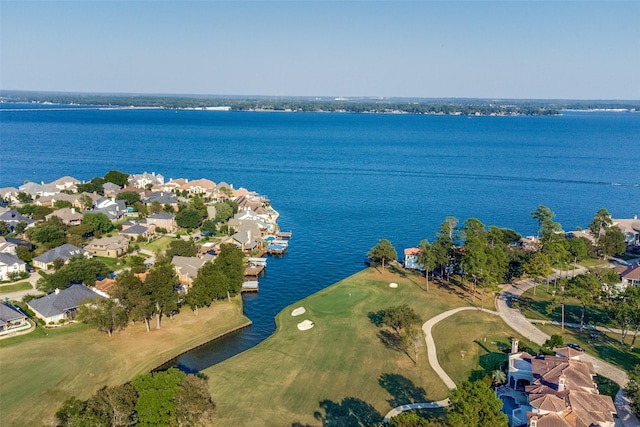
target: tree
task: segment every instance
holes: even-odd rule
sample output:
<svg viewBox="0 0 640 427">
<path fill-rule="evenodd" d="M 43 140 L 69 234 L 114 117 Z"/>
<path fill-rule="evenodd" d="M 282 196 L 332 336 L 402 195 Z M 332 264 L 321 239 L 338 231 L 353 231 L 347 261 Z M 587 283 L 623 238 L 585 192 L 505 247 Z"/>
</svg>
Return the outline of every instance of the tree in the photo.
<svg viewBox="0 0 640 427">
<path fill-rule="evenodd" d="M 73 205 L 70 201 L 64 200 L 56 200 L 53 205 L 54 208 L 57 209 L 67 208 L 71 208 L 74 206 Z"/>
<path fill-rule="evenodd" d="M 150 330 L 150 326 L 149 321 L 153 313 L 153 305 L 151 300 L 150 291 L 136 275 L 130 270 L 126 270 L 118 274 L 115 281 L 113 295 L 125 309 L 127 313 L 128 319 L 134 322 L 139 321 L 144 321 L 148 333 Z"/>
<path fill-rule="evenodd" d="M 166 371 L 161 371 L 149 374 L 136 376 L 131 382 L 137 393 L 138 397 L 135 405 L 135 409 L 139 418 L 139 423 L 136 425 L 150 427 L 171 425 L 172 416 L 175 410 L 175 398 L 180 390 L 180 384 L 186 374 L 175 368 L 171 368 Z"/>
<path fill-rule="evenodd" d="M 231 294 L 236 294 L 240 292 L 244 278 L 244 255 L 241 250 L 230 244 L 222 244 L 220 247 L 220 251 L 214 262 L 215 267 L 221 271 L 227 281 L 227 288 Z"/>
<path fill-rule="evenodd" d="M 87 213 L 83 215 L 82 225 L 86 225 L 90 227 L 94 232 L 107 233 L 115 228 L 113 224 L 105 214 L 101 212 L 96 213 Z"/>
<path fill-rule="evenodd" d="M 502 402 L 488 385 L 481 381 L 477 381 L 471 382 L 465 381 L 457 385 L 456 389 L 452 390 L 449 397 L 451 404 L 449 408 L 448 419 L 449 426 L 455 427 L 482 426 L 491 427 L 508 427 L 508 420 L 507 415 L 501 412 Z"/>
<path fill-rule="evenodd" d="M 33 254 L 29 249 L 28 247 L 22 245 L 18 245 L 16 248 L 16 256 L 23 261 L 28 262 L 30 262 L 33 258 Z"/>
<path fill-rule="evenodd" d="M 78 193 L 92 193 L 103 194 L 103 186 L 106 182 L 104 178 L 99 177 L 95 177 L 90 181 L 86 183 L 77 184 L 76 188 Z"/>
<path fill-rule="evenodd" d="M 426 239 L 419 244 L 420 253 L 418 254 L 417 261 L 425 270 L 426 290 L 429 291 L 429 271 L 431 271 L 435 268 L 436 262 L 435 256 L 433 252 L 432 247 Z"/>
<path fill-rule="evenodd" d="M 93 304 L 81 306 L 78 311 L 77 318 L 83 322 L 94 325 L 100 332 L 105 332 L 111 337 L 113 332 L 124 328 L 128 324 L 127 314 L 125 308 L 111 298 L 103 298 Z"/>
<path fill-rule="evenodd" d="M 535 293 L 536 285 L 539 279 L 545 278 L 549 276 L 552 272 L 552 268 L 550 262 L 548 258 L 545 254 L 539 252 L 531 255 L 525 263 L 523 267 L 524 271 L 528 277 L 534 278 L 534 295 Z"/>
<path fill-rule="evenodd" d="M 60 246 L 66 242 L 66 227 L 59 218 L 54 216 L 49 220 L 45 222 L 37 224 L 36 226 L 27 230 L 27 234 L 30 239 L 35 242 L 40 243 L 44 246 L 49 249 Z"/>
<path fill-rule="evenodd" d="M 135 413 L 135 404 L 138 396 L 136 391 L 130 383 L 126 383 L 122 385 L 111 387 L 104 387 L 96 392 L 87 402 L 86 410 L 91 412 L 100 414 L 102 418 L 109 420 L 110 427 L 126 427 L 135 425 L 137 421 L 137 417 Z"/>
<path fill-rule="evenodd" d="M 393 329 L 399 337 L 402 331 L 402 330 L 421 323 L 421 319 L 412 308 L 405 304 L 401 304 L 403 305 L 391 307 L 385 310 L 384 309 L 383 324 Z"/>
<path fill-rule="evenodd" d="M 8 223 L 4 221 L 0 221 L 0 236 L 6 236 L 10 234 L 11 232 L 11 228 Z"/>
<path fill-rule="evenodd" d="M 403 412 L 391 418 L 390 419 L 387 425 L 390 427 L 431 427 L 433 424 L 429 421 L 421 417 L 414 412 Z"/>
<path fill-rule="evenodd" d="M 593 219 L 589 225 L 588 228 L 597 243 L 599 243 L 600 238 L 603 233 L 607 228 L 613 224 L 612 218 L 610 213 L 604 207 L 595 214 Z"/>
<path fill-rule="evenodd" d="M 31 195 L 25 192 L 20 191 L 16 196 L 16 197 L 20 203 L 29 203 L 33 201 L 33 199 Z"/>
<path fill-rule="evenodd" d="M 553 221 L 555 214 L 547 206 L 540 205 L 535 211 L 531 213 L 532 217 L 538 222 L 538 236 L 543 247 L 550 242 L 555 241 L 559 241 L 564 238 L 561 225 L 557 222 Z"/>
<path fill-rule="evenodd" d="M 166 250 L 166 256 L 173 258 L 174 256 L 195 257 L 197 254 L 197 249 L 195 243 L 192 241 L 187 241 L 180 239 L 176 240 L 172 240 Z"/>
<path fill-rule="evenodd" d="M 162 211 L 162 204 L 159 202 L 155 200 L 151 202 L 148 207 L 148 210 L 150 214 L 154 214 L 158 213 Z"/>
<path fill-rule="evenodd" d="M 104 276 L 109 273 L 110 268 L 100 260 L 94 258 L 88 259 L 82 256 L 70 258 L 67 264 L 61 265 L 52 275 L 41 271 L 41 276 L 36 285 L 37 289 L 47 293 L 51 293 L 56 289 L 64 289 L 68 287 L 73 283 L 79 282 L 88 285 L 93 284 L 97 276 Z"/>
<path fill-rule="evenodd" d="M 178 277 L 172 264 L 155 265 L 150 271 L 145 280 L 144 285 L 146 292 L 149 296 L 157 319 L 157 329 L 161 328 L 161 319 L 162 315 L 169 315 L 178 310 L 178 295 L 174 288 L 178 282 Z"/>
<path fill-rule="evenodd" d="M 192 229 L 198 228 L 202 222 L 203 218 L 201 215 L 201 213 L 194 209 L 186 208 L 179 211 L 176 216 L 176 221 L 178 225 L 183 228 Z"/>
<path fill-rule="evenodd" d="M 82 208 L 86 210 L 92 209 L 94 201 L 88 194 L 81 194 L 78 199 L 79 203 L 80 203 Z"/>
<path fill-rule="evenodd" d="M 543 347 L 547 348 L 552 349 L 560 347 L 564 344 L 562 335 L 554 334 L 551 337 L 544 342 Z"/>
<path fill-rule="evenodd" d="M 475 294 L 478 281 L 482 280 L 488 271 L 488 262 L 486 250 L 487 242 L 487 234 L 483 224 L 477 218 L 471 218 L 464 222 L 464 227 L 462 232 L 464 240 L 464 251 L 462 257 L 461 266 L 466 276 L 473 280 L 473 285 L 472 302 L 475 302 Z"/>
<path fill-rule="evenodd" d="M 382 239 L 369 251 L 368 256 L 371 261 L 375 263 L 381 263 L 383 271 L 385 267 L 385 261 L 388 261 L 397 259 L 397 254 L 395 249 L 389 241 L 385 239 Z"/>
<path fill-rule="evenodd" d="M 597 246 L 603 256 L 622 255 L 626 252 L 626 245 L 625 236 L 617 226 L 612 226 L 607 228 L 603 235 L 600 235 Z"/>
<path fill-rule="evenodd" d="M 531 216 L 537 221 L 538 225 L 538 232 L 537 234 L 540 238 L 544 224 L 551 221 L 555 215 L 547 206 L 539 205 L 535 211 L 531 212 Z"/>
<path fill-rule="evenodd" d="M 596 299 L 602 290 L 602 285 L 597 277 L 591 273 L 587 273 L 576 277 L 569 280 L 568 285 L 567 294 L 578 299 L 582 307 L 580 323 L 580 331 L 583 331 L 586 308 L 594 303 Z"/>
<path fill-rule="evenodd" d="M 225 222 L 229 220 L 234 214 L 232 205 L 226 202 L 224 202 L 215 204 L 215 220 L 219 222 Z"/>
<path fill-rule="evenodd" d="M 27 228 L 28 224 L 24 221 L 19 221 L 14 227 L 14 232 L 17 234 L 22 234 Z"/>
<path fill-rule="evenodd" d="M 640 365 L 636 365 L 633 370 L 629 372 L 629 381 L 624 390 L 625 394 L 631 401 L 631 407 L 633 411 L 636 416 L 640 417 Z"/>
<path fill-rule="evenodd" d="M 580 261 L 586 259 L 588 255 L 588 246 L 587 244 L 588 240 L 584 238 L 579 238 L 573 237 L 565 241 L 566 248 L 570 255 L 574 260 L 574 262 Z"/>
<path fill-rule="evenodd" d="M 132 206 L 136 203 L 141 201 L 141 198 L 139 193 L 135 191 L 123 191 L 116 196 L 116 200 L 123 200 L 127 206 Z"/>
<path fill-rule="evenodd" d="M 104 179 L 106 182 L 110 182 L 121 187 L 127 186 L 129 174 L 115 170 L 111 170 L 105 174 Z"/>
<path fill-rule="evenodd" d="M 206 378 L 194 375 L 186 375 L 180 383 L 180 388 L 175 397 L 175 409 L 173 413 L 173 418 L 177 426 L 193 426 L 208 425 L 215 414 L 215 405 L 210 396 Z"/>
</svg>

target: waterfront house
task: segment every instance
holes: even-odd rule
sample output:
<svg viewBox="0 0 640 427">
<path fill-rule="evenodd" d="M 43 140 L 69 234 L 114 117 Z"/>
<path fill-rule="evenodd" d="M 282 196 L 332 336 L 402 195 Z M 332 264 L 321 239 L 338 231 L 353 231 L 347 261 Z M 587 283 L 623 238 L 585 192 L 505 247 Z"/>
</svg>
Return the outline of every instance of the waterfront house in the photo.
<svg viewBox="0 0 640 427">
<path fill-rule="evenodd" d="M 141 174 L 133 174 L 129 175 L 128 180 L 129 184 L 134 186 L 138 188 L 144 189 L 147 185 L 151 184 L 152 186 L 162 184 L 164 183 L 164 177 L 161 175 L 154 172 L 150 173 L 145 172 Z"/>
<path fill-rule="evenodd" d="M 63 290 L 56 289 L 53 293 L 41 298 L 31 300 L 28 305 L 34 312 L 36 316 L 48 323 L 57 323 L 61 320 L 73 320 L 78 309 L 81 305 L 98 299 L 103 297 L 98 294 L 87 287 L 79 284 L 75 284 Z"/>
<path fill-rule="evenodd" d="M 407 269 L 415 269 L 420 271 L 424 271 L 424 267 L 418 263 L 418 258 L 421 252 L 420 248 L 405 248 L 404 251 L 404 267 Z"/>
<path fill-rule="evenodd" d="M 65 190 L 75 191 L 77 188 L 77 184 L 81 183 L 80 181 L 72 177 L 68 176 L 64 176 L 50 183 L 49 186 L 56 188 L 58 191 Z"/>
<path fill-rule="evenodd" d="M 624 235 L 628 250 L 632 251 L 635 250 L 640 250 L 640 221 L 635 214 L 632 219 L 612 219 L 613 225 L 618 227 Z"/>
<path fill-rule="evenodd" d="M 19 190 L 30 195 L 34 198 L 37 196 L 50 196 L 60 192 L 54 185 L 41 183 L 40 184 L 33 182 L 28 182 L 19 187 Z"/>
<path fill-rule="evenodd" d="M 22 215 L 18 211 L 14 209 L 9 210 L 4 212 L 0 214 L 0 221 L 4 221 L 8 224 L 11 231 L 13 234 L 15 227 L 18 223 L 23 222 L 27 224 L 27 229 L 35 226 L 35 222 L 31 219 Z"/>
<path fill-rule="evenodd" d="M 63 244 L 63 245 L 50 250 L 33 259 L 33 265 L 38 268 L 45 270 L 51 269 L 55 260 L 59 258 L 66 264 L 73 257 L 83 256 L 88 258 L 92 256 L 92 254 L 82 249 L 70 244 Z"/>
<path fill-rule="evenodd" d="M 590 426 L 611 427 L 615 426 L 614 417 L 616 410 L 611 397 L 600 395 L 594 380 L 596 373 L 591 363 L 579 360 L 581 353 L 565 349 L 556 349 L 556 356 L 532 356 L 525 352 L 518 352 L 518 340 L 514 339 L 508 362 L 508 385 L 499 389 L 498 394 L 504 400 L 510 426 L 547 427 L 557 426 L 576 427 Z"/>
<path fill-rule="evenodd" d="M 18 202 L 17 195 L 19 192 L 18 188 L 12 187 L 6 187 L 4 188 L 0 188 L 0 200 L 3 200 L 7 202 L 13 203 Z"/>
<path fill-rule="evenodd" d="M 146 220 L 147 225 L 153 233 L 156 228 L 164 228 L 167 232 L 171 233 L 177 228 L 177 224 L 175 220 L 175 216 L 169 213 L 164 212 L 160 212 L 155 214 L 149 215 Z"/>
<path fill-rule="evenodd" d="M 19 309 L 6 302 L 2 302 L 0 305 L 0 335 L 4 335 L 26 329 L 30 327 L 26 314 L 22 313 Z"/>
<path fill-rule="evenodd" d="M 14 255 L 9 253 L 0 253 L 0 280 L 9 280 L 9 274 L 15 273 L 26 272 L 26 263 Z"/>
<path fill-rule="evenodd" d="M 48 222 L 53 216 L 60 218 L 65 225 L 70 226 L 74 226 L 82 224 L 83 214 L 79 212 L 77 212 L 75 208 L 61 208 L 45 216 L 45 218 Z"/>
<path fill-rule="evenodd" d="M 180 189 L 186 191 L 190 194 L 197 194 L 201 195 L 205 197 L 211 197 L 214 195 L 216 188 L 216 184 L 212 181 L 204 178 L 196 180 L 188 181 L 181 185 Z"/>
<path fill-rule="evenodd" d="M 118 235 L 116 236 L 99 238 L 92 241 L 86 246 L 83 248 L 87 251 L 92 253 L 92 255 L 112 258 L 116 258 L 127 253 L 127 251 L 129 244 L 129 237 Z"/>
</svg>

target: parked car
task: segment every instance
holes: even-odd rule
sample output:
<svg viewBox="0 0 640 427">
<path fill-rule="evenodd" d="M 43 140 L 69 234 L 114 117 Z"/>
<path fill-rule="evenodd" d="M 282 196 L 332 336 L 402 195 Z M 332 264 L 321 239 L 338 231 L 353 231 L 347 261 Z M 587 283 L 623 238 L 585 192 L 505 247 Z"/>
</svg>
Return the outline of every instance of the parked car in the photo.
<svg viewBox="0 0 640 427">
<path fill-rule="evenodd" d="M 580 352 L 584 352 L 584 349 L 582 347 L 577 344 L 573 343 L 570 343 L 566 345 L 566 346 Z"/>
</svg>

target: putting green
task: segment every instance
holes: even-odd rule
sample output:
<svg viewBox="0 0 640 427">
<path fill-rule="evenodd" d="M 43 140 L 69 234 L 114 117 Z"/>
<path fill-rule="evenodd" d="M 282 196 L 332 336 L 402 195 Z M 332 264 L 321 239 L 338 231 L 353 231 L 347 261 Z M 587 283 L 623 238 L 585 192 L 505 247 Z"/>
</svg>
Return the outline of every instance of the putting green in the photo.
<svg viewBox="0 0 640 427">
<path fill-rule="evenodd" d="M 353 306 L 364 300 L 372 294 L 371 290 L 359 287 L 343 286 L 345 287 L 331 288 L 328 292 L 318 295 L 307 303 L 311 315 L 316 314 L 337 314 L 352 315 L 353 311 Z"/>
</svg>

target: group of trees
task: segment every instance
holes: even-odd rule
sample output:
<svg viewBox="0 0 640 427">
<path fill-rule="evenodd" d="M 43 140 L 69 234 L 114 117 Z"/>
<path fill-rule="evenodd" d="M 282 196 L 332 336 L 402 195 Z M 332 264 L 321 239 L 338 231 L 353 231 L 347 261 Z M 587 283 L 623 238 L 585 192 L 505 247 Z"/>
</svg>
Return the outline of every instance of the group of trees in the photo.
<svg viewBox="0 0 640 427">
<path fill-rule="evenodd" d="M 198 375 L 186 374 L 174 368 L 166 370 L 137 376 L 131 382 L 118 386 L 102 388 L 86 401 L 72 397 L 66 400 L 55 414 L 58 427 L 113 427 L 170 425 L 175 426 L 194 426 L 206 425 L 215 414 L 215 405 L 210 396 L 206 377 Z"/>
<path fill-rule="evenodd" d="M 156 256 L 156 262 L 144 279 L 130 270 L 125 270 L 116 277 L 111 299 L 104 299 L 80 308 L 77 318 L 110 335 L 115 331 L 125 328 L 129 323 L 144 322 L 147 330 L 150 331 L 151 320 L 156 317 L 156 328 L 160 329 L 162 317 L 175 315 L 180 309 L 181 305 L 186 304 L 197 313 L 199 307 L 210 306 L 214 300 L 227 298 L 240 292 L 244 275 L 244 254 L 233 245 L 221 245 L 220 254 L 211 262 L 207 262 L 199 271 L 192 285 L 186 294 L 179 293 L 177 288 L 179 280 L 170 259 L 175 255 L 191 256 L 195 249 L 193 242 L 174 241 L 167 251 L 172 256 L 162 255 Z M 53 282 L 52 276 L 45 276 L 46 282 L 49 288 Z M 65 270 L 66 265 L 53 275 Z"/>
<path fill-rule="evenodd" d="M 105 214 L 99 212 L 97 213 L 88 213 L 84 214 L 81 225 L 67 226 L 58 216 L 53 216 L 49 219 L 39 223 L 26 231 L 28 238 L 33 242 L 38 244 L 46 249 L 52 249 L 66 243 L 70 243 L 80 247 L 86 239 L 93 236 L 100 236 L 111 231 L 115 228 L 113 224 Z"/>
<path fill-rule="evenodd" d="M 419 247 L 418 263 L 425 269 L 426 291 L 429 286 L 429 274 L 438 270 L 448 281 L 450 273 L 457 273 L 464 280 L 471 284 L 471 298 L 475 300 L 477 287 L 482 288 L 482 304 L 487 290 L 494 290 L 498 284 L 508 282 L 515 278 L 526 276 L 538 281 L 550 277 L 554 267 L 564 263 L 580 261 L 597 253 L 606 256 L 624 253 L 626 246 L 624 236 L 618 227 L 612 225 L 611 215 L 604 208 L 598 211 L 588 229 L 594 237 L 595 245 L 587 237 L 576 237 L 566 238 L 561 225 L 554 220 L 555 214 L 546 206 L 539 206 L 531 215 L 538 225 L 538 238 L 533 247 L 524 248 L 518 244 L 522 236 L 513 230 L 491 226 L 487 227 L 476 218 L 470 218 L 460 225 L 456 217 L 447 217 L 436 234 L 436 239 L 431 243 L 426 239 L 420 242 Z M 397 258 L 396 251 L 388 240 L 383 239 L 367 253 L 371 260 L 384 266 Z"/>
<path fill-rule="evenodd" d="M 115 331 L 122 329 L 130 322 L 144 321 L 147 331 L 150 331 L 151 318 L 156 317 L 156 328 L 161 329 L 161 320 L 163 316 L 171 316 L 179 310 L 179 295 L 176 289 L 178 278 L 174 268 L 170 263 L 156 263 L 143 280 L 130 270 L 126 270 L 119 274 L 116 278 L 112 293 L 112 298 L 100 300 L 93 304 L 80 307 L 77 318 L 84 322 L 92 324 L 100 330 L 110 335 Z"/>
<path fill-rule="evenodd" d="M 219 253 L 213 262 L 207 262 L 201 267 L 188 292 L 185 297 L 185 303 L 193 310 L 197 313 L 199 307 L 210 306 L 213 301 L 223 299 L 237 294 L 241 291 L 244 275 L 244 256 L 242 252 L 233 245 L 227 244 L 222 244 Z"/>
<path fill-rule="evenodd" d="M 93 285 L 97 276 L 105 276 L 109 273 L 110 268 L 100 260 L 93 258 L 86 258 L 83 256 L 72 257 L 65 265 L 63 260 L 59 258 L 53 262 L 55 270 L 53 273 L 41 272 L 41 276 L 36 285 L 37 289 L 46 293 L 50 293 L 57 289 L 65 289 L 75 283 L 82 283 L 86 285 Z"/>
<path fill-rule="evenodd" d="M 191 198 L 187 204 L 181 204 L 178 212 L 176 215 L 176 222 L 180 227 L 188 229 L 194 229 L 200 227 L 205 219 L 208 217 L 208 211 L 203 199 L 196 195 L 195 197 Z"/>
</svg>

